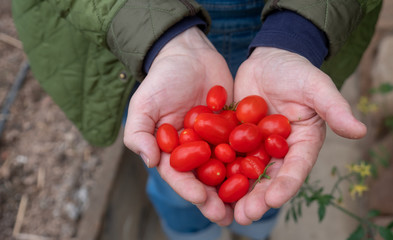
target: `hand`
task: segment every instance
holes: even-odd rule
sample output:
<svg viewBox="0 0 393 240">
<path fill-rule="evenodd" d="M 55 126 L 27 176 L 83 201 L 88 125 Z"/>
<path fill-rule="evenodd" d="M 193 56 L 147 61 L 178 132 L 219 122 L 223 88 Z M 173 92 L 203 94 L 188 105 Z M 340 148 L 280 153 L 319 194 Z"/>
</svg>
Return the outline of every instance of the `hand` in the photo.
<svg viewBox="0 0 393 240">
<path fill-rule="evenodd" d="M 281 206 L 297 193 L 316 161 L 325 138 L 326 130 L 325 121 L 336 134 L 344 137 L 354 139 L 363 137 L 366 133 L 366 127 L 353 117 L 349 105 L 337 89 L 329 77 L 301 56 L 287 51 L 274 48 L 259 47 L 254 50 L 249 59 L 243 63 L 238 71 L 235 82 L 234 98 L 236 102 L 248 95 L 260 95 L 267 101 L 269 109 L 269 114 L 278 113 L 285 115 L 291 121 L 292 132 L 288 140 L 290 149 L 284 160 L 272 159 L 276 163 L 269 168 L 268 174 L 272 177 L 271 181 L 266 179 L 260 183 L 247 195 L 236 203 L 234 217 L 239 224 L 249 224 L 253 221 L 260 219 L 269 208 L 277 208 Z"/>
<path fill-rule="evenodd" d="M 188 110 L 197 105 L 205 104 L 207 93 L 211 87 L 218 84 L 223 86 L 228 92 L 227 104 L 233 100 L 233 79 L 223 57 L 219 54 L 201 31 L 194 27 L 187 30 L 167 43 L 154 60 L 148 74 L 132 97 L 128 112 L 128 117 L 125 128 L 124 142 L 127 147 L 142 157 L 148 167 L 156 167 L 161 176 L 181 197 L 195 204 L 208 219 L 219 224 L 226 225 L 231 224 L 233 217 L 233 211 L 220 200 L 214 188 L 204 186 L 191 172 L 184 173 L 178 172 L 171 168 L 169 164 L 169 154 L 160 152 L 154 135 L 158 126 L 164 123 L 171 123 L 179 132 L 183 127 L 183 120 Z"/>
</svg>

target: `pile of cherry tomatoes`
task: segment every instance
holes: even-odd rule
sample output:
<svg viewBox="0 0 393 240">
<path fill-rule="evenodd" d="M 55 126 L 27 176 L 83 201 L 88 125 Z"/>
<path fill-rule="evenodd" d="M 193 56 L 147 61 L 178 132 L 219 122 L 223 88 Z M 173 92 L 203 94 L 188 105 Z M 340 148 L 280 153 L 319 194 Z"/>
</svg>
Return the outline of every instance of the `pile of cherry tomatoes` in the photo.
<svg viewBox="0 0 393 240">
<path fill-rule="evenodd" d="M 167 123 L 161 125 L 156 134 L 157 142 L 161 150 L 170 154 L 170 164 L 175 170 L 183 172 L 194 171 L 198 179 L 206 185 L 218 187 L 218 196 L 226 203 L 236 202 L 250 190 L 250 180 L 258 180 L 264 175 L 271 158 L 284 158 L 289 148 L 286 140 L 291 132 L 291 126 L 289 121 L 285 116 L 278 114 L 267 115 L 268 107 L 264 99 L 256 95 L 247 96 L 234 106 L 226 107 L 227 93 L 223 86 L 216 85 L 209 90 L 206 100 L 206 105 L 198 105 L 189 110 L 184 119 L 184 128 L 179 134 L 173 126 Z"/>
</svg>

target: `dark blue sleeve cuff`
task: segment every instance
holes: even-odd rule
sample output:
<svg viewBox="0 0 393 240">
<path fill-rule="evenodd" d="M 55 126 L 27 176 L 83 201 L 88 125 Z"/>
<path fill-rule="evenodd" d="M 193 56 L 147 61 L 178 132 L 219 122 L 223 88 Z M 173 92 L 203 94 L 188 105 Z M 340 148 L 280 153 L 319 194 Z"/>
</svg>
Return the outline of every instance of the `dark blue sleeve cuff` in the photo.
<svg viewBox="0 0 393 240">
<path fill-rule="evenodd" d="M 254 48 L 261 46 L 278 48 L 287 50 L 301 55 L 308 59 L 313 65 L 319 68 L 323 62 L 328 53 L 328 41 L 325 33 L 318 28 L 310 21 L 294 12 L 288 10 L 278 11 L 271 14 L 267 17 L 260 30 L 252 42 L 249 47 L 250 54 Z"/>
<path fill-rule="evenodd" d="M 198 26 L 202 28 L 202 29 L 206 27 L 207 23 L 200 18 L 196 16 L 191 16 L 193 17 L 187 17 L 170 28 L 156 41 L 149 51 L 145 57 L 143 67 L 144 73 L 148 73 L 152 63 L 159 52 L 165 45 L 166 44 L 175 37 L 186 30 L 194 26 Z"/>
</svg>

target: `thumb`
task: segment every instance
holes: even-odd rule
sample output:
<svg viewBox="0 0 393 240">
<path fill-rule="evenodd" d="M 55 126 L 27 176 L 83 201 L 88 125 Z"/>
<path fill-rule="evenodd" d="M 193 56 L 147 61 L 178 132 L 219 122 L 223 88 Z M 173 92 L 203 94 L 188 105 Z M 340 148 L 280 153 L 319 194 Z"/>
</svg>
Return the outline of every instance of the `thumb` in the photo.
<svg viewBox="0 0 393 240">
<path fill-rule="evenodd" d="M 157 166 L 160 160 L 160 151 L 154 135 L 156 123 L 149 117 L 142 113 L 133 112 L 129 111 L 128 117 L 126 122 L 124 136 L 124 142 L 125 146 L 137 154 L 141 156 L 147 167 L 151 168 Z"/>
<path fill-rule="evenodd" d="M 320 117 L 325 120 L 331 129 L 337 134 L 343 137 L 353 139 L 358 139 L 364 137 L 366 134 L 367 130 L 366 126 L 354 117 L 351 109 L 348 103 L 338 90 L 332 81 L 329 77 L 325 75 L 321 78 L 317 79 L 314 79 L 316 83 L 311 89 L 308 94 L 311 95 L 312 103 L 313 107 Z"/>
</svg>

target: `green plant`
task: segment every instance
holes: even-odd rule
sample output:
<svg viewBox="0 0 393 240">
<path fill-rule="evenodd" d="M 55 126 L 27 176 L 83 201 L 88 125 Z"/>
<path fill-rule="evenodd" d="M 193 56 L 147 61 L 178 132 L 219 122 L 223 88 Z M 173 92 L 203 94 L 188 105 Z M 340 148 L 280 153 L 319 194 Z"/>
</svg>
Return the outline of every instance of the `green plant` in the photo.
<svg viewBox="0 0 393 240">
<path fill-rule="evenodd" d="M 393 221 L 386 226 L 380 226 L 373 223 L 372 219 L 380 214 L 377 210 L 372 210 L 365 216 L 360 216 L 344 207 L 342 204 L 345 192 L 342 188 L 342 184 L 345 182 L 349 183 L 349 188 L 348 190 L 353 200 L 362 195 L 369 188 L 366 184 L 368 178 L 373 176 L 373 169 L 377 169 L 377 165 L 386 164 L 387 160 L 391 157 L 390 154 L 382 155 L 374 152 L 371 156 L 373 159 L 372 163 L 368 163 L 361 161 L 355 164 L 348 165 L 344 175 L 338 167 L 333 167 L 331 171 L 332 176 L 336 177 L 336 181 L 330 191 L 326 191 L 324 187 L 322 187 L 319 180 L 312 182 L 307 178 L 297 195 L 289 202 L 289 208 L 286 214 L 286 221 L 293 219 L 296 223 L 302 215 L 302 211 L 303 207 L 308 207 L 315 202 L 318 206 L 318 217 L 320 222 L 324 219 L 328 207 L 332 207 L 337 209 L 352 218 L 358 222 L 358 226 L 346 240 L 372 240 L 379 233 L 381 237 L 386 240 L 393 240 Z"/>
</svg>

